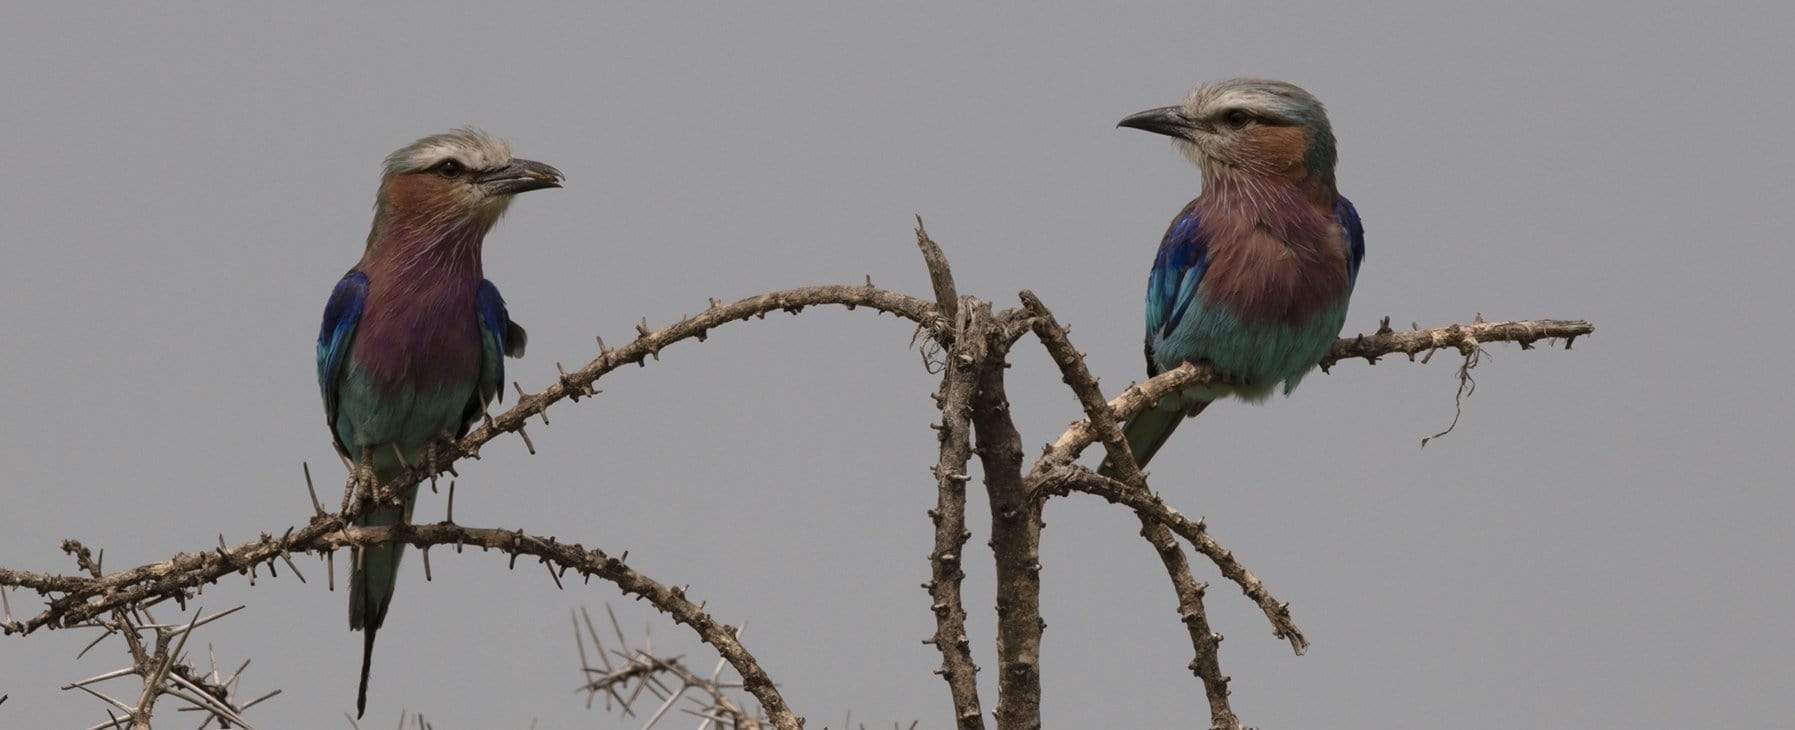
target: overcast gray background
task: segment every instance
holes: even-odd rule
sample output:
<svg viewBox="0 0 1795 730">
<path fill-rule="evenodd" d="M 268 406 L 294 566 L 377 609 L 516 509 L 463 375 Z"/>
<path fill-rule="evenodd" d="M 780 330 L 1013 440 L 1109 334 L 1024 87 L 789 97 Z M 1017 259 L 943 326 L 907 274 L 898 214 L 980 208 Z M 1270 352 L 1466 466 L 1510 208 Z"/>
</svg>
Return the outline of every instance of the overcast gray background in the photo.
<svg viewBox="0 0 1795 730">
<path fill-rule="evenodd" d="M 1208 600 L 1240 713 L 1261 728 L 1789 727 L 1795 713 L 1789 305 L 1791 25 L 1787 9 L 1511 3 L 1349 9 L 1336 3 L 1211 7 L 1185 2 L 1113 7 L 649 6 L 538 10 L 491 3 L 425 9 L 7 7 L 0 19 L 0 272 L 6 346 L 0 361 L 0 563 L 70 573 L 56 541 L 75 536 L 104 547 L 113 568 L 279 530 L 308 516 L 299 463 L 309 460 L 333 500 L 340 472 L 320 415 L 311 350 L 324 298 L 362 249 L 380 157 L 419 135 L 476 122 L 569 174 L 567 189 L 524 195 L 488 242 L 486 268 L 531 334 L 529 355 L 509 372 L 532 389 L 592 355 L 594 334 L 623 342 L 641 316 L 658 325 L 720 299 L 797 285 L 861 281 L 927 292 L 909 229 L 918 211 L 953 259 L 961 289 L 1008 304 L 1026 286 L 1052 305 L 1112 391 L 1140 375 L 1140 289 L 1163 225 L 1198 189 L 1198 174 L 1160 139 L 1113 126 L 1123 114 L 1176 101 L 1197 81 L 1249 73 L 1297 81 L 1326 101 L 1342 144 L 1340 183 L 1365 216 L 1370 248 L 1347 328 L 1489 318 L 1581 317 L 1600 328 L 1571 352 L 1494 347 L 1456 433 L 1418 450 L 1453 415 L 1454 361 L 1347 363 L 1267 406 L 1213 408 L 1152 465 L 1158 489 L 1212 527 L 1292 607 L 1315 647 L 1297 658 L 1225 581 Z M 653 577 L 690 586 L 721 620 L 750 623 L 746 641 L 813 727 L 855 720 L 949 726 L 926 594 L 934 388 L 901 321 L 834 309 L 731 326 L 602 381 L 605 394 L 531 428 L 540 456 L 508 438 L 463 467 L 456 514 L 466 524 L 519 527 L 620 552 Z M 635 727 L 581 706 L 567 611 L 611 601 L 637 626 L 650 614 L 602 583 L 557 592 L 539 568 L 506 572 L 501 556 L 436 557 L 433 584 L 411 560 L 376 656 L 370 726 L 390 726 L 402 708 L 424 709 L 444 729 Z M 1163 572 L 1126 512 L 1085 497 L 1052 502 L 1043 550 L 1047 727 L 1201 727 L 1206 710 Z M 246 688 L 286 690 L 256 714 L 264 727 L 347 727 L 360 641 L 311 558 L 311 581 L 225 579 L 200 605 L 251 609 L 203 634 L 228 664 L 253 656 Z M 74 661 L 90 631 L 0 640 L 0 726 L 79 727 L 104 718 L 99 703 L 56 686 L 121 663 L 116 644 Z M 1037 345 L 1018 346 L 1011 393 L 1028 444 L 1048 441 L 1078 410 Z M 990 560 L 981 547 L 968 562 L 966 596 L 988 712 L 995 704 Z M 688 634 L 661 622 L 655 644 L 709 662 Z M 988 536 L 983 496 L 973 493 L 974 547 Z M 442 498 L 425 495 L 418 518 L 440 519 Z"/>
</svg>

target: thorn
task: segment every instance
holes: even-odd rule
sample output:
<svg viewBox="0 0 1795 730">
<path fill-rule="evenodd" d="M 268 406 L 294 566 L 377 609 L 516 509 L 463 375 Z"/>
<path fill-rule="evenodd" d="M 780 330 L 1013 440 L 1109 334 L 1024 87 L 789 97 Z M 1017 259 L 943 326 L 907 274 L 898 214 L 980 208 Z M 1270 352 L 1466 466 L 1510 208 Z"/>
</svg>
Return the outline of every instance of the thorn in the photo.
<svg viewBox="0 0 1795 730">
<path fill-rule="evenodd" d="M 646 319 L 644 316 L 636 326 L 636 330 L 639 334 L 638 341 L 650 338 L 652 334 L 648 328 Z M 658 362 L 658 348 L 651 348 L 648 353 Z M 639 366 L 645 366 L 645 364 L 640 358 L 637 362 Z"/>
<path fill-rule="evenodd" d="M 428 547 L 421 548 L 422 560 L 427 582 L 431 582 L 433 579 Z"/>
<path fill-rule="evenodd" d="M 309 464 L 302 461 L 302 466 L 308 491 L 317 516 L 324 516 L 327 514 L 322 506 L 321 502 L 318 497 L 309 470 Z"/>
<path fill-rule="evenodd" d="M 583 394 L 585 395 L 586 388 L 579 385 L 572 381 L 564 369 L 561 363 L 557 361 L 555 365 L 561 383 L 572 401 L 577 403 Z"/>
<path fill-rule="evenodd" d="M 301 571 L 297 567 L 290 557 L 290 553 L 283 551 L 280 555 L 281 559 L 285 562 L 302 583 L 302 584 L 307 582 Z"/>
<path fill-rule="evenodd" d="M 526 430 L 520 425 L 517 430 L 517 432 L 523 440 L 530 455 L 535 455 L 536 451 L 532 441 L 528 435 Z"/>
<path fill-rule="evenodd" d="M 447 501 L 447 511 L 445 519 L 445 523 L 453 525 L 453 512 L 455 489 L 456 484 L 455 480 L 451 480 L 449 487 Z"/>
<path fill-rule="evenodd" d="M 514 380 L 514 387 L 520 404 L 530 396 L 523 391 L 520 383 Z M 546 414 L 547 404 L 540 404 L 537 409 L 538 416 L 540 415 L 545 426 L 551 425 Z M 534 452 L 532 447 L 532 454 Z M 520 428 L 520 434 L 522 429 Z"/>
</svg>

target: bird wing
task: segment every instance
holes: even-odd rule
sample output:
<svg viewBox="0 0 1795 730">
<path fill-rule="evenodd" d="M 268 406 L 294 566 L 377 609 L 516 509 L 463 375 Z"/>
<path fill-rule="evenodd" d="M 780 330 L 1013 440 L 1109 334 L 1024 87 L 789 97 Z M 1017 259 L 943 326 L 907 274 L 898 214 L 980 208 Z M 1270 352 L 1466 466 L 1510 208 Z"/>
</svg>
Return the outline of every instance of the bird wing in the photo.
<svg viewBox="0 0 1795 730">
<path fill-rule="evenodd" d="M 336 285 L 326 305 L 316 346 L 317 373 L 329 428 L 339 451 L 347 455 L 346 449 L 336 435 L 336 422 L 338 407 L 337 383 L 347 356 L 356 326 L 362 313 L 368 290 L 368 278 L 362 272 L 351 270 Z"/>
<path fill-rule="evenodd" d="M 1175 330 L 1195 299 L 1198 287 L 1209 265 L 1209 239 L 1200 225 L 1198 205 L 1193 201 L 1171 223 L 1161 243 L 1149 276 L 1145 300 L 1146 324 L 1146 346 L 1149 374 L 1156 374 L 1157 370 L 1152 353 L 1152 343 L 1171 334 Z"/>
<path fill-rule="evenodd" d="M 471 424 L 482 413 L 487 402 L 494 399 L 502 400 L 502 387 L 504 379 L 504 357 L 523 357 L 527 340 L 525 329 L 510 319 L 503 299 L 495 285 L 489 280 L 483 280 L 477 293 L 476 306 L 482 340 L 482 356 L 481 381 L 464 412 L 463 435 Z"/>
<path fill-rule="evenodd" d="M 1349 250 L 1349 279 L 1355 283 L 1365 251 L 1364 231 L 1360 217 L 1352 203 L 1343 196 L 1337 196 L 1334 213 L 1336 219 L 1345 231 Z"/>
</svg>

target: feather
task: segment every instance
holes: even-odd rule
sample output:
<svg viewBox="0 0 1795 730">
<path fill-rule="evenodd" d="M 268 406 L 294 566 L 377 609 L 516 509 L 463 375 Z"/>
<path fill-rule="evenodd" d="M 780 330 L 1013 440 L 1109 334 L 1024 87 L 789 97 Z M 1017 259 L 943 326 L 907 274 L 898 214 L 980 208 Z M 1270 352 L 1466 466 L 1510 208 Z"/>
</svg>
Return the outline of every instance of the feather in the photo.
<svg viewBox="0 0 1795 730">
<path fill-rule="evenodd" d="M 337 434 L 336 423 L 339 405 L 336 384 L 342 373 L 356 326 L 360 319 L 368 291 L 368 280 L 365 274 L 352 270 L 339 281 L 326 305 L 316 346 L 317 373 L 327 418 L 338 451 L 348 457 L 347 446 Z"/>
</svg>

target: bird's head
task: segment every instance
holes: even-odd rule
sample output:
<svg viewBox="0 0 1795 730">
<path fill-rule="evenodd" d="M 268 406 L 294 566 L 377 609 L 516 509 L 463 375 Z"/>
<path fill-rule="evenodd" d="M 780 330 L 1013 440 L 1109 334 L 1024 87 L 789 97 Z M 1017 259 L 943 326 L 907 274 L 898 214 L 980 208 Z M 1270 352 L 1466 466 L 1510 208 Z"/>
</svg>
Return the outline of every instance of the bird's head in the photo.
<svg viewBox="0 0 1795 730">
<path fill-rule="evenodd" d="M 376 204 L 377 220 L 384 218 L 413 229 L 440 233 L 471 229 L 482 235 L 499 219 L 516 193 L 561 186 L 563 175 L 558 169 L 543 163 L 513 157 L 509 144 L 480 130 L 468 127 L 421 138 L 387 156 Z"/>
<path fill-rule="evenodd" d="M 1322 103 L 1311 94 L 1296 85 L 1280 81 L 1242 78 L 1203 84 L 1192 91 L 1180 105 L 1150 109 L 1122 119 L 1117 126 L 1134 128 L 1172 137 L 1177 148 L 1203 170 L 1206 178 L 1233 175 L 1275 175 L 1305 178 L 1333 186 L 1336 155 L 1335 140 Z"/>
</svg>

